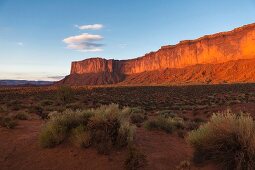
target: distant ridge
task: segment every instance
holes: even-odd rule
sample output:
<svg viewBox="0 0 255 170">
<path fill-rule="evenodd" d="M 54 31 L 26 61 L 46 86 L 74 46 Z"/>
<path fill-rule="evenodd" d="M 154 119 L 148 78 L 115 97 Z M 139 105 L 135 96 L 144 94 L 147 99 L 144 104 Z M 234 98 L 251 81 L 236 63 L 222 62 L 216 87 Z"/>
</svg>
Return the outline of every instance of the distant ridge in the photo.
<svg viewBox="0 0 255 170">
<path fill-rule="evenodd" d="M 55 82 L 49 81 L 36 81 L 20 80 L 0 80 L 0 86 L 16 86 L 31 85 L 50 85 L 54 83 Z"/>
</svg>

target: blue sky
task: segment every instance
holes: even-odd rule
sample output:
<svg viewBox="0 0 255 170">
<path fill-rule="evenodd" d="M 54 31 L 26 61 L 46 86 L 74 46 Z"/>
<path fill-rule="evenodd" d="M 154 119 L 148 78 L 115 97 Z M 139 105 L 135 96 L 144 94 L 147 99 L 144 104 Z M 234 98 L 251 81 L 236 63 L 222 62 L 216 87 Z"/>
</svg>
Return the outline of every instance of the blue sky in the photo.
<svg viewBox="0 0 255 170">
<path fill-rule="evenodd" d="M 236 27 L 255 22 L 255 0 L 150 0 L 52 0 L 0 0 L 0 79 L 55 80 L 62 76 L 69 74 L 71 61 L 81 60 L 92 57 L 99 57 L 119 59 L 125 59 L 138 57 L 148 52 L 158 50 L 162 45 L 175 44 L 181 40 L 198 38 L 203 35 L 230 30 Z"/>
</svg>

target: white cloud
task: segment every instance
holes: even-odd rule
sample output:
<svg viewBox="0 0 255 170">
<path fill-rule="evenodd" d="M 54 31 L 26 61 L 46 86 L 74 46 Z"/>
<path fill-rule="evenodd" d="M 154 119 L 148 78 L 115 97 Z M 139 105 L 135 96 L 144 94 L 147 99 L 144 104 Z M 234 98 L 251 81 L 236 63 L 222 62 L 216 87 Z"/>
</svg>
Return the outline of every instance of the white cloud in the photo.
<svg viewBox="0 0 255 170">
<path fill-rule="evenodd" d="M 103 28 L 103 25 L 101 24 L 94 24 L 90 25 L 84 25 L 78 26 L 80 25 L 75 25 L 75 27 L 79 28 L 81 30 L 99 30 Z"/>
<path fill-rule="evenodd" d="M 72 36 L 64 39 L 63 42 L 65 42 L 67 44 L 67 48 L 70 49 L 71 49 L 84 52 L 93 52 L 102 51 L 102 48 L 103 44 L 93 42 L 95 41 L 98 41 L 103 39 L 104 38 L 100 35 L 97 35 L 85 33 L 83 33 L 83 34 L 75 36 Z"/>
<path fill-rule="evenodd" d="M 89 41 L 100 40 L 104 38 L 100 35 L 97 35 L 85 33 L 83 33 L 83 34 L 75 36 L 72 36 L 64 39 L 63 41 L 66 43 L 77 43 L 87 41 Z"/>
</svg>

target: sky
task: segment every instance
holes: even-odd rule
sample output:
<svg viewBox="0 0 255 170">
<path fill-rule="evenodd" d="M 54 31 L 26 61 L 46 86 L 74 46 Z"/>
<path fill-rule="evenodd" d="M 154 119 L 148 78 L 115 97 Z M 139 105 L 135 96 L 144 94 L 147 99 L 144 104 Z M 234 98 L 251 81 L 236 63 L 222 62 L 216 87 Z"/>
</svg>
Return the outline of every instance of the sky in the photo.
<svg viewBox="0 0 255 170">
<path fill-rule="evenodd" d="M 69 74 L 70 70 L 71 62 L 93 57 L 101 57 L 109 59 L 129 59 L 141 56 L 149 52 L 158 50 L 161 46 L 166 45 L 175 44 L 182 40 L 190 39 L 194 39 L 204 35 L 230 30 L 243 25 L 255 22 L 255 0 L 142 0 L 31 0 L 0 0 L 0 79 L 48 80 L 53 81 L 58 80 Z"/>
</svg>

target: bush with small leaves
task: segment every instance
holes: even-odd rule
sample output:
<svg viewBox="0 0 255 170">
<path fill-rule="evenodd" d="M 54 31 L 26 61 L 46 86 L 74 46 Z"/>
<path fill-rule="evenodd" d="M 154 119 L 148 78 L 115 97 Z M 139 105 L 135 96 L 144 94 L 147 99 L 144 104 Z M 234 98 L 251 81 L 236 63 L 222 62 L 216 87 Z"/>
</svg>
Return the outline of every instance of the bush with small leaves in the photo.
<svg viewBox="0 0 255 170">
<path fill-rule="evenodd" d="M 134 134 L 135 127 L 133 125 L 129 124 L 131 109 L 126 107 L 127 108 L 120 109 L 118 105 L 113 104 L 106 106 L 104 105 L 96 109 L 82 110 L 84 111 L 79 110 L 75 111 L 67 110 L 61 113 L 57 112 L 51 112 L 49 115 L 49 121 L 47 122 L 40 135 L 40 142 L 42 147 L 53 147 L 61 143 L 66 139 L 70 137 L 71 141 L 77 146 L 86 147 L 93 146 L 97 149 L 99 153 L 108 154 L 113 147 L 120 148 L 132 143 Z"/>
<path fill-rule="evenodd" d="M 77 127 L 72 130 L 71 139 L 72 142 L 75 146 L 85 148 L 89 147 L 91 144 L 91 136 L 90 132 L 85 129 L 87 128 L 82 125 L 81 125 Z"/>
<path fill-rule="evenodd" d="M 194 160 L 197 164 L 206 160 L 210 160 L 223 165 L 224 169 L 250 170 L 255 169 L 255 123 L 252 117 L 244 113 L 236 114 L 229 110 L 221 113 L 215 113 L 207 123 L 200 126 L 199 129 L 190 132 L 187 139 L 189 143 L 193 146 L 195 150 L 194 156 Z"/>
</svg>

